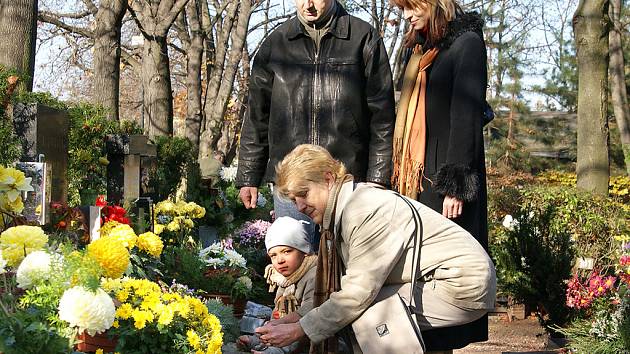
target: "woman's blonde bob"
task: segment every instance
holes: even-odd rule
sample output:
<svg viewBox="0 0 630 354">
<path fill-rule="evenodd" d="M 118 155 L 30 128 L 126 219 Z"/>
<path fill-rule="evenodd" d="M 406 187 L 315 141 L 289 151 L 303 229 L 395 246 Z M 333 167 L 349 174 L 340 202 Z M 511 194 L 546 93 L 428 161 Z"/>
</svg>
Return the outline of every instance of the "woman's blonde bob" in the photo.
<svg viewBox="0 0 630 354">
<path fill-rule="evenodd" d="M 296 197 L 304 197 L 308 190 L 308 183 L 325 183 L 325 173 L 331 173 L 337 181 L 344 177 L 347 172 L 346 168 L 343 163 L 333 158 L 327 150 L 320 146 L 308 144 L 297 145 L 276 167 L 276 176 L 274 188 L 280 196 L 286 199 L 293 199 Z"/>
<path fill-rule="evenodd" d="M 459 4 L 454 0 L 389 0 L 392 4 L 402 9 L 426 9 L 428 5 L 430 11 L 430 15 L 428 27 L 425 36 L 426 43 L 430 46 L 432 46 L 439 42 L 444 36 L 448 23 L 456 17 L 458 13 L 464 13 Z M 412 29 L 406 33 L 404 43 L 406 47 L 414 47 L 418 31 Z"/>
</svg>

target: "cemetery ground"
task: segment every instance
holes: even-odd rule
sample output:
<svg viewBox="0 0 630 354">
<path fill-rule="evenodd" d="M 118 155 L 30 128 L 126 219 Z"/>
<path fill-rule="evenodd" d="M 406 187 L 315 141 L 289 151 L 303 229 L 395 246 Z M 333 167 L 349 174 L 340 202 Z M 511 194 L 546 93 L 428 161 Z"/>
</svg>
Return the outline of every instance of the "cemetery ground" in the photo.
<svg viewBox="0 0 630 354">
<path fill-rule="evenodd" d="M 455 350 L 453 354 L 472 354 L 485 353 L 489 354 L 510 353 L 552 353 L 559 352 L 559 347 L 549 340 L 548 335 L 535 317 L 530 316 L 524 319 L 514 319 L 509 323 L 504 315 L 493 315 L 489 317 L 489 340 L 485 342 L 471 344 L 463 349 Z"/>
<path fill-rule="evenodd" d="M 535 317 L 531 316 L 523 319 L 515 319 L 509 322 L 504 314 L 494 314 L 489 317 L 489 340 L 485 342 L 474 343 L 462 349 L 454 350 L 453 354 L 514 354 L 518 353 L 539 354 L 558 353 L 560 348 L 554 343 L 550 341 L 548 335 Z M 224 345 L 223 353 L 230 354 L 240 354 L 245 353 L 237 351 L 233 343 Z"/>
</svg>

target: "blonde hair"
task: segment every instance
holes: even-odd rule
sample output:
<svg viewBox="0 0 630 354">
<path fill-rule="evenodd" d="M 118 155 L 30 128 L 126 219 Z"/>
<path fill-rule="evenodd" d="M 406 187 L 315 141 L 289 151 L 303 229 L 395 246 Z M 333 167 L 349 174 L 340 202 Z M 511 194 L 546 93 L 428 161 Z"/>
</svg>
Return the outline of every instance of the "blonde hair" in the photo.
<svg viewBox="0 0 630 354">
<path fill-rule="evenodd" d="M 454 19 L 458 14 L 463 13 L 461 6 L 454 0 L 390 0 L 392 4 L 400 8 L 419 9 L 424 9 L 428 6 L 430 9 L 430 15 L 426 38 L 427 44 L 433 46 L 443 38 L 447 27 L 448 23 Z M 412 48 L 415 44 L 415 40 L 418 30 L 411 29 L 405 34 L 404 45 Z"/>
<path fill-rule="evenodd" d="M 287 199 L 292 199 L 296 196 L 301 197 L 305 196 L 310 182 L 315 183 L 325 183 L 325 175 L 328 171 L 338 180 L 345 176 L 347 172 L 346 168 L 343 163 L 333 158 L 327 150 L 320 146 L 308 144 L 303 144 L 297 146 L 278 163 L 275 169 L 276 171 L 275 188 L 280 196 Z"/>
</svg>

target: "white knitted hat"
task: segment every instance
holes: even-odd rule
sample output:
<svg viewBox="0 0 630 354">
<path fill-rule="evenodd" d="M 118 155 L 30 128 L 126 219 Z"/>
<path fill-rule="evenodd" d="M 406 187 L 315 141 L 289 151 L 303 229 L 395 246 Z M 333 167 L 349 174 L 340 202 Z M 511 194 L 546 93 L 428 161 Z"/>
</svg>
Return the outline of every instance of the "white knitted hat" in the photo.
<svg viewBox="0 0 630 354">
<path fill-rule="evenodd" d="M 267 230 L 265 241 L 266 250 L 268 251 L 275 246 L 289 246 L 297 249 L 305 253 L 310 253 L 311 247 L 308 234 L 303 226 L 305 224 L 309 224 L 309 222 L 292 218 L 287 216 L 283 216 L 276 219 Z"/>
</svg>

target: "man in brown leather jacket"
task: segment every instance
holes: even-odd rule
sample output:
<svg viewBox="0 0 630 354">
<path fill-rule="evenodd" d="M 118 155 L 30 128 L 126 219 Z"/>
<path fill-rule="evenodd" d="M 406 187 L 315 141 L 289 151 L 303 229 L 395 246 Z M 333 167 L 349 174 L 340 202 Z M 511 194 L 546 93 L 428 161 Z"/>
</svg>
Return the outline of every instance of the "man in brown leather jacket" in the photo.
<svg viewBox="0 0 630 354">
<path fill-rule="evenodd" d="M 380 35 L 371 25 L 351 15 L 335 0 L 296 0 L 297 15 L 281 25 L 266 38 L 255 58 L 250 79 L 248 107 L 242 128 L 236 185 L 240 188 L 240 198 L 248 209 L 256 206 L 258 185 L 273 181 L 275 165 L 298 144 L 309 143 L 323 146 L 336 158 L 344 163 L 357 180 L 387 185 L 390 181 L 392 142 L 395 114 L 392 80 L 388 58 Z M 280 211 L 276 204 L 276 216 L 289 215 L 296 217 L 292 212 Z"/>
</svg>

